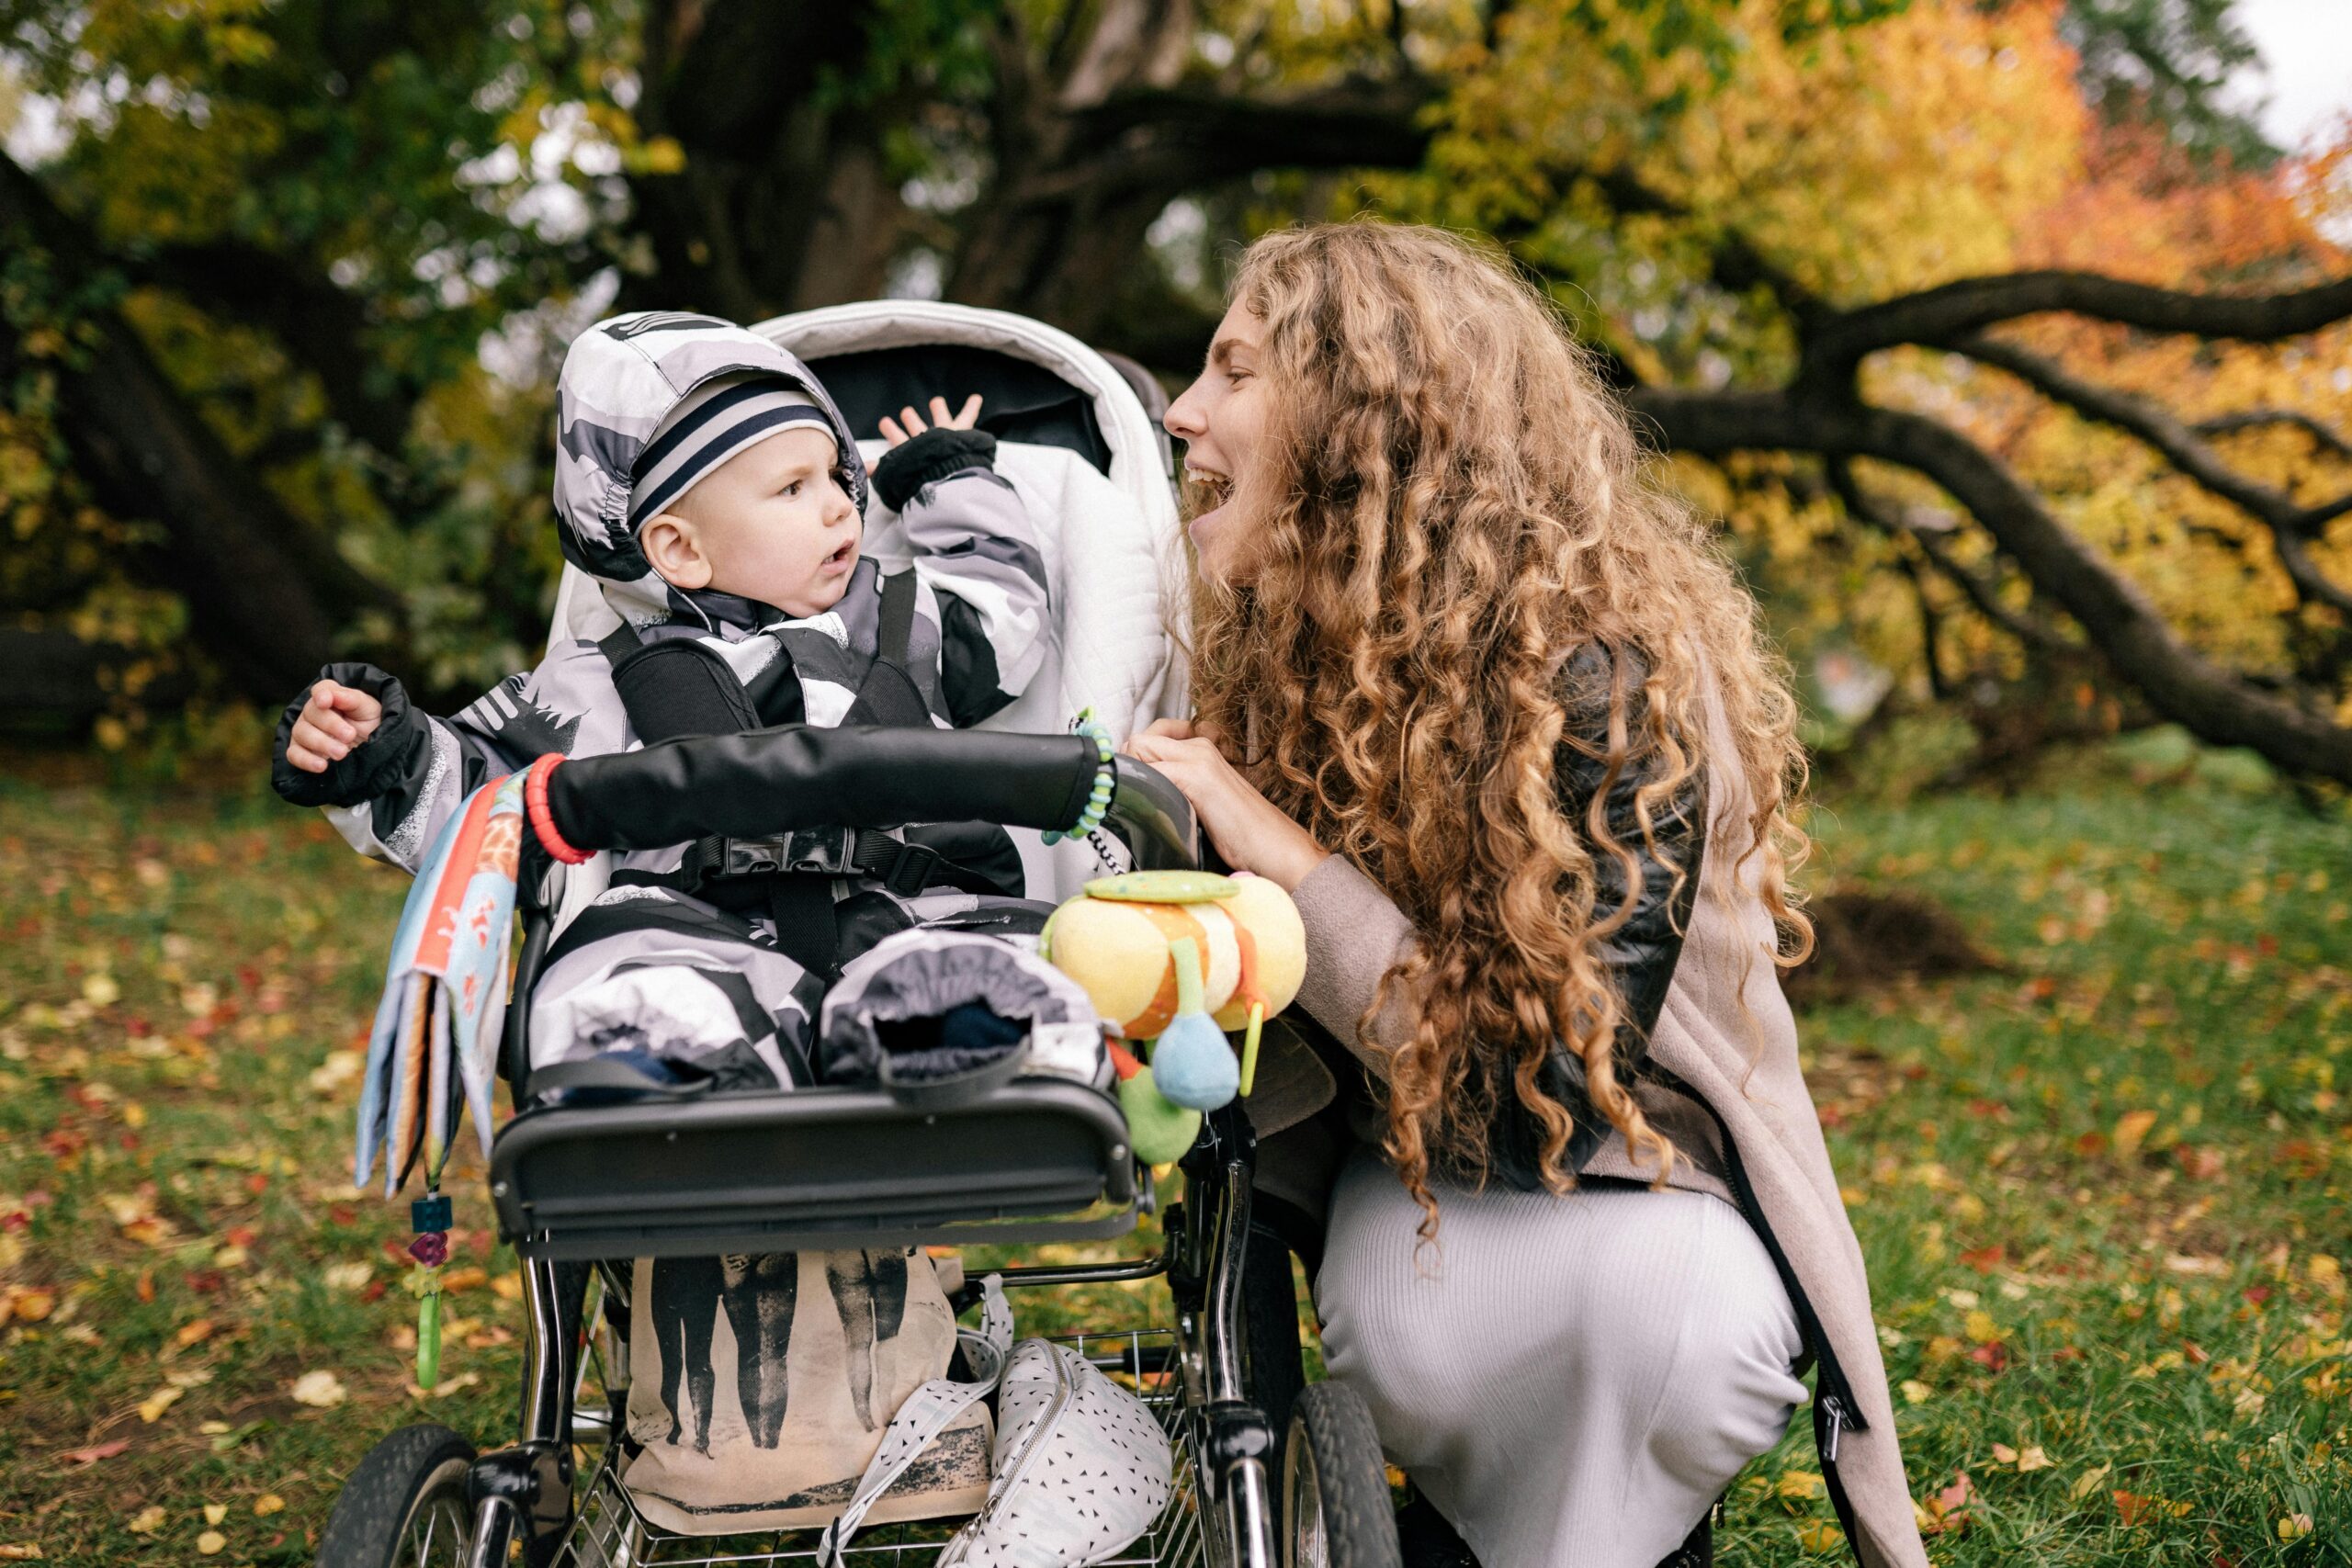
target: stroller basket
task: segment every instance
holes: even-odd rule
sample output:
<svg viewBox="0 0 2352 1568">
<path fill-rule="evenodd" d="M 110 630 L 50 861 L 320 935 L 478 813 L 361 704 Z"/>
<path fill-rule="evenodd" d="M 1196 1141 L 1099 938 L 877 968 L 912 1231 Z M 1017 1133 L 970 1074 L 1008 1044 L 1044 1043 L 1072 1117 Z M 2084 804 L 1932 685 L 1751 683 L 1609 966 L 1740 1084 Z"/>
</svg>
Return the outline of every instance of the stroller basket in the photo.
<svg viewBox="0 0 2352 1568">
<path fill-rule="evenodd" d="M 505 1127 L 495 1144 L 490 1181 L 502 1235 L 528 1258 L 582 1259 L 936 1243 L 990 1244 L 1087 1239 L 1120 1235 L 1134 1227 L 1138 1188 L 1125 1123 L 1114 1100 L 1083 1084 L 1023 1077 L 964 1106 L 927 1111 L 907 1108 L 878 1090 L 822 1089 L 589 1108 L 528 1110 Z"/>
<path fill-rule="evenodd" d="M 1175 1370 L 1176 1335 L 1166 1328 L 1054 1337 L 1076 1348 L 1094 1365 L 1134 1388 L 1172 1438 L 1176 1458 L 1170 1501 L 1148 1530 L 1117 1555 L 1104 1560 L 1104 1568 L 1187 1568 L 1204 1560 L 1201 1506 L 1186 1423 L 1195 1420 L 1181 1401 Z M 721 1538 L 671 1535 L 651 1525 L 631 1503 L 617 1473 L 618 1452 L 609 1452 L 588 1483 L 570 1540 L 571 1560 L 582 1568 L 795 1568 L 817 1563 L 818 1531 L 793 1531 Z M 907 1568 L 928 1562 L 961 1521 L 951 1519 L 877 1525 L 857 1535 L 843 1556 L 846 1568 Z"/>
</svg>

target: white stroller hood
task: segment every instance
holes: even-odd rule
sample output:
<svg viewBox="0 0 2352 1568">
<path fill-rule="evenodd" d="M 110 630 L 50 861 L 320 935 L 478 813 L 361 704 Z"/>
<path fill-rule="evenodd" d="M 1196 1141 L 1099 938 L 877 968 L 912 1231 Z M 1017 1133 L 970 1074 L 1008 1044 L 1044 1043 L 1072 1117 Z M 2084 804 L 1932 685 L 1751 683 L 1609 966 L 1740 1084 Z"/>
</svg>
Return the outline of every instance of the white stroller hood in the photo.
<svg viewBox="0 0 2352 1568">
<path fill-rule="evenodd" d="M 1075 450 L 1012 441 L 1001 442 L 996 467 L 1027 500 L 1046 553 L 1057 626 L 1053 648 L 1023 694 L 980 727 L 1018 733 L 1062 733 L 1085 707 L 1118 739 L 1187 708 L 1184 676 L 1169 627 L 1181 623 L 1182 560 L 1175 499 L 1159 433 L 1133 388 L 1100 354 L 1057 328 L 1015 314 L 935 301 L 878 300 L 831 307 L 775 318 L 752 328 L 808 362 L 821 380 L 828 357 L 864 351 L 928 346 L 990 351 L 1034 364 L 1088 396 L 1109 458 L 1108 477 Z M 1060 901 L 1108 868 L 1093 845 L 1068 840 L 1048 848 L 1034 831 L 1014 829 L 1033 897 Z M 599 603 L 594 581 L 567 564 L 559 589 L 549 641 L 580 636 Z M 896 516 L 876 501 L 869 504 L 865 550 L 888 568 L 909 559 Z M 569 877 L 561 917 L 566 921 L 603 889 L 606 856 Z M 936 392 L 959 400 L 965 389 L 942 384 Z M 879 438 L 860 442 L 871 457 L 883 449 Z"/>
</svg>

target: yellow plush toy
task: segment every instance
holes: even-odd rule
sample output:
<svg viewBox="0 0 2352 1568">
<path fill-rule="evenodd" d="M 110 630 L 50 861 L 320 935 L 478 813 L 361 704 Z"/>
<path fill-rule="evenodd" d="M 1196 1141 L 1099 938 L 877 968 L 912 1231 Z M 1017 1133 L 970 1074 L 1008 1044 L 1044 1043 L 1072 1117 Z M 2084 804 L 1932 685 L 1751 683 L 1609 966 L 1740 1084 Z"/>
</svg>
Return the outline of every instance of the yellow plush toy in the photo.
<svg viewBox="0 0 2352 1568">
<path fill-rule="evenodd" d="M 1121 1090 L 1138 1153 L 1152 1164 L 1182 1153 L 1197 1129 L 1199 1113 L 1250 1090 L 1261 1021 L 1294 999 L 1306 967 L 1304 926 L 1287 893 L 1262 878 L 1246 874 L 1227 877 L 1192 872 L 1148 872 L 1096 880 L 1055 912 L 1042 938 L 1046 957 L 1080 984 L 1114 1032 L 1128 1040 L 1157 1040 L 1148 1068 L 1120 1051 Z M 1246 1031 L 1244 1050 L 1238 1065 L 1219 1031 Z"/>
</svg>

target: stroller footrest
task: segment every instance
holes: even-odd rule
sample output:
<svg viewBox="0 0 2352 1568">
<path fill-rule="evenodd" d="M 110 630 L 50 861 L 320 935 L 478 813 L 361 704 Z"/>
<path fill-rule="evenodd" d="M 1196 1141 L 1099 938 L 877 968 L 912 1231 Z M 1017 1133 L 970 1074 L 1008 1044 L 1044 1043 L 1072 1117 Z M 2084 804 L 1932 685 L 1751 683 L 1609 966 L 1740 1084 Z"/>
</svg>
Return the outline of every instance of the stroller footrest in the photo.
<svg viewBox="0 0 2352 1568">
<path fill-rule="evenodd" d="M 917 1110 L 873 1089 L 825 1089 L 594 1107 L 559 1106 L 526 1111 L 499 1132 L 490 1174 L 501 1235 L 526 1256 L 558 1258 L 667 1256 L 870 1246 L 1080 1239 L 1120 1235 L 1136 1224 L 1136 1178 L 1123 1117 L 1107 1095 L 1065 1080 L 1020 1078 L 967 1105 Z"/>
</svg>

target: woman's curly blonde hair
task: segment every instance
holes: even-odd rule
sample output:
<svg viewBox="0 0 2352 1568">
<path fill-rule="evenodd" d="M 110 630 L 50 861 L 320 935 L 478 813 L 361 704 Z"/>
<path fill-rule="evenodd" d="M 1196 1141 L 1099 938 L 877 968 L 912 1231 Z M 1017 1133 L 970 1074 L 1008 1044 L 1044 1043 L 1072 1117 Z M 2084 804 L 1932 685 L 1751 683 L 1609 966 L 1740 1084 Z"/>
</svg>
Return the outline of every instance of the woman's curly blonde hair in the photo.
<svg viewBox="0 0 2352 1568">
<path fill-rule="evenodd" d="M 1418 947 L 1386 973 L 1360 1026 L 1365 1039 L 1392 996 L 1410 1000 L 1411 1036 L 1392 1051 L 1386 1148 L 1435 1233 L 1431 1163 L 1483 1179 L 1498 1085 L 1509 1084 L 1542 1132 L 1543 1179 L 1563 1191 L 1572 1114 L 1538 1084 L 1555 1041 L 1582 1058 L 1590 1102 L 1663 1177 L 1675 1151 L 1634 1102 L 1611 1053 L 1621 1009 L 1601 953 L 1642 887 L 1629 850 L 1610 836 L 1599 790 L 1580 822 L 1564 811 L 1555 765 L 1564 743 L 1603 760 L 1611 784 L 1629 766 L 1645 771 L 1637 814 L 1645 839 L 1702 770 L 1747 810 L 1742 857 L 1761 854 L 1754 882 L 1799 945 L 1808 934 L 1784 884 L 1804 846 L 1787 815 L 1804 772 L 1791 694 L 1759 633 L 1756 605 L 1693 513 L 1644 481 L 1627 419 L 1552 307 L 1494 252 L 1430 228 L 1357 220 L 1274 232 L 1249 248 L 1233 295 L 1264 324 L 1258 370 L 1272 412 L 1249 474 L 1233 476 L 1254 566 L 1242 585 L 1201 584 L 1192 626 L 1199 718 L 1247 742 L 1242 770 L 1268 797 L 1377 883 L 1412 919 Z M 1562 670 L 1566 657 L 1594 642 L 1647 666 L 1643 687 L 1579 694 L 1606 718 L 1604 741 L 1566 727 Z M 1626 871 L 1623 906 L 1596 908 L 1595 856 L 1616 855 Z M 1708 688 L 1719 695 L 1733 754 L 1709 753 Z"/>
</svg>

